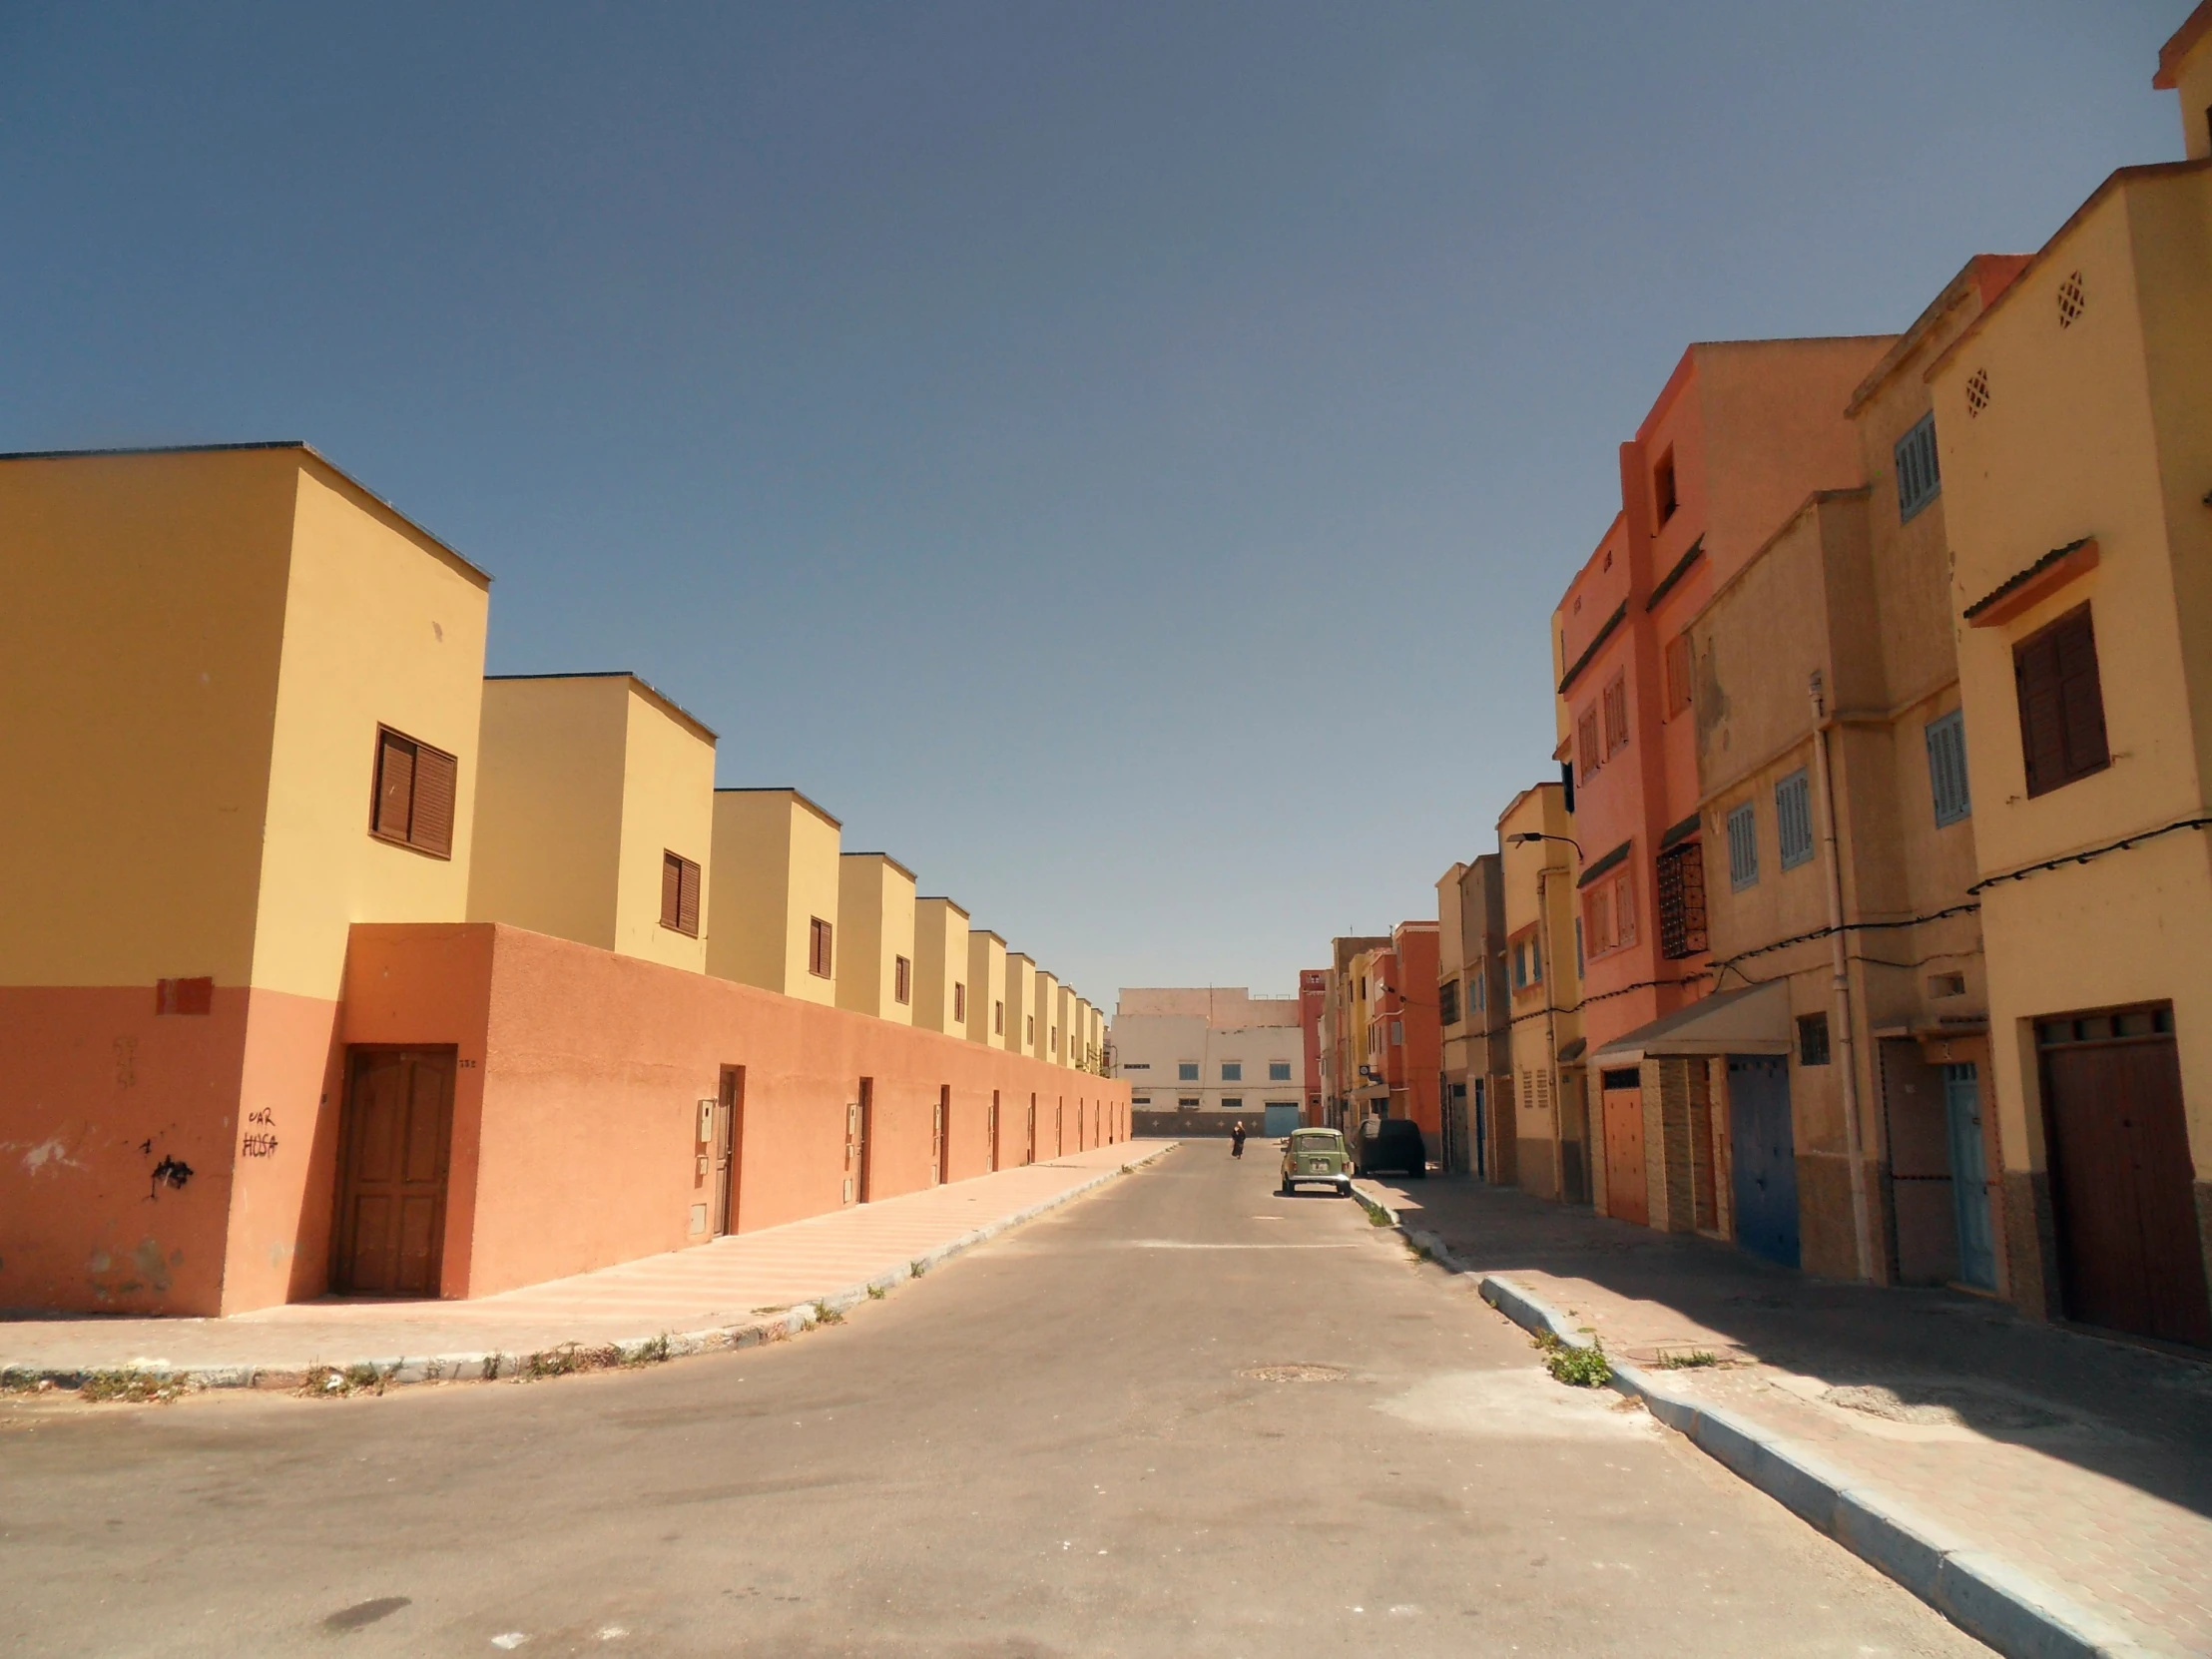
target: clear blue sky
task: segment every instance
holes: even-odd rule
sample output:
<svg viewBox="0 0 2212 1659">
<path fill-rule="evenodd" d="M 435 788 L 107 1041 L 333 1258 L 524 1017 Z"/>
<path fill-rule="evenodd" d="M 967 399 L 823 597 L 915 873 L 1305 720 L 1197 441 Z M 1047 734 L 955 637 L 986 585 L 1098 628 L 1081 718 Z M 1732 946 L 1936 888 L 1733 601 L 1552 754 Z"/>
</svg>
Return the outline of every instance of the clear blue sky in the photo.
<svg viewBox="0 0 2212 1659">
<path fill-rule="evenodd" d="M 1100 1002 L 1122 983 L 1292 983 L 1335 934 L 1430 913 L 1439 870 L 1493 844 L 1497 810 L 1549 767 L 1547 611 L 1613 512 L 1616 452 L 1689 339 L 1901 329 L 1974 251 L 2035 249 L 2112 167 L 2180 154 L 2171 97 L 2148 88 L 2156 51 L 2190 0 L 1749 0 L 1703 5 L 1005 0 L 1005 4 L 134 6 L 0 3 L 0 449 L 303 437 L 494 573 L 492 670 L 636 669 L 722 732 L 721 782 L 799 785 L 845 820 L 847 847 L 884 847 Z"/>
</svg>

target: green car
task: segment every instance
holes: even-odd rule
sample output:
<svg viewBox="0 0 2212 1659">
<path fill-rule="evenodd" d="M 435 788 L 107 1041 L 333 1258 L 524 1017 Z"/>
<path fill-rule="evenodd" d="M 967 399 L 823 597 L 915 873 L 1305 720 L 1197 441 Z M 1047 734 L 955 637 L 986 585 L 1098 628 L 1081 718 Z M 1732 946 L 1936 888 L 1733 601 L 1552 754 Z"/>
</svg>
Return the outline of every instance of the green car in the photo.
<svg viewBox="0 0 2212 1659">
<path fill-rule="evenodd" d="M 1343 1135 L 1336 1129 L 1302 1128 L 1292 1132 L 1285 1144 L 1282 1166 L 1282 1194 L 1290 1196 L 1300 1184 L 1323 1183 L 1333 1186 L 1341 1197 L 1351 1194 L 1352 1164 Z"/>
</svg>

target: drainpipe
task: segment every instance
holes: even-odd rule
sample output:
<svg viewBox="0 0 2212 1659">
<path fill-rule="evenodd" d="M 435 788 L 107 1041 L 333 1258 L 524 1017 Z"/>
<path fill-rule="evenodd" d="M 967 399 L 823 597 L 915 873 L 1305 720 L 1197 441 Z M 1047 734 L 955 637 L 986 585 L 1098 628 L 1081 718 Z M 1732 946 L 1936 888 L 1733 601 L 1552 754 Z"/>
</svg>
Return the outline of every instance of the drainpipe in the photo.
<svg viewBox="0 0 2212 1659">
<path fill-rule="evenodd" d="M 1857 1278 L 1864 1282 L 1872 1280 L 1870 1224 L 1863 1155 L 1854 1035 L 1844 920 L 1841 869 L 1836 834 L 1837 820 L 1831 775 L 1823 675 L 1818 669 L 1811 675 L 1809 689 L 1815 720 L 1815 762 L 1823 816 L 1823 851 L 1827 871 L 1835 1034 L 1833 1041 L 1841 1067 L 1843 1105 L 1848 1146 L 1848 1169 L 1853 1216 Z"/>
<path fill-rule="evenodd" d="M 1545 959 L 1546 978 L 1544 984 L 1546 1028 L 1545 1070 L 1552 1083 L 1553 1148 L 1554 1178 L 1559 1203 L 1568 1203 L 1563 1176 L 1563 1102 L 1557 1071 L 1556 1003 L 1555 990 L 1558 965 L 1550 931 L 1550 913 L 1546 877 L 1571 872 L 1547 863 L 1536 871 L 1539 896 L 1539 923 L 1538 934 Z"/>
</svg>

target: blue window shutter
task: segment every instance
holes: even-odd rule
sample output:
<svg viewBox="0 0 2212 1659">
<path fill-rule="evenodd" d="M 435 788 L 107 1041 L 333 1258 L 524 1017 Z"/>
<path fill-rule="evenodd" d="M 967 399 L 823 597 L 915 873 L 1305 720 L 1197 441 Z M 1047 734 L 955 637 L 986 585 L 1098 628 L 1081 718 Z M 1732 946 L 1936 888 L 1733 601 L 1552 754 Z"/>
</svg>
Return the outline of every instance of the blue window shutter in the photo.
<svg viewBox="0 0 2212 1659">
<path fill-rule="evenodd" d="M 1815 850 L 1808 774 L 1802 769 L 1778 783 L 1775 790 L 1780 864 L 1783 869 L 1793 868 L 1811 859 Z"/>
<path fill-rule="evenodd" d="M 1757 883 L 1759 876 L 1756 840 L 1756 822 L 1754 805 L 1747 801 L 1728 815 L 1726 828 L 1732 888 L 1741 890 Z"/>
<path fill-rule="evenodd" d="M 1927 726 L 1926 738 L 1936 826 L 1945 827 L 1971 816 L 1961 710 L 1953 710 Z"/>
<path fill-rule="evenodd" d="M 1894 460 L 1901 523 L 1909 521 L 1940 493 L 1940 483 L 1933 410 L 1915 424 L 1894 446 Z"/>
</svg>

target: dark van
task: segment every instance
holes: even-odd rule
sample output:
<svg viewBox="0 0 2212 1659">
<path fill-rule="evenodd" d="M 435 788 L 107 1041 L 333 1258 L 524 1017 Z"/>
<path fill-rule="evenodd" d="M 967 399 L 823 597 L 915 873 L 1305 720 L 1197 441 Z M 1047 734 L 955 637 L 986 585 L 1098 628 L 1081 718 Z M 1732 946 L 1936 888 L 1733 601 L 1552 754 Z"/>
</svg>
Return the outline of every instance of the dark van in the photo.
<svg viewBox="0 0 2212 1659">
<path fill-rule="evenodd" d="M 1426 1158 L 1424 1141 L 1419 1126 L 1407 1119 L 1371 1116 L 1362 1122 L 1357 1139 L 1357 1156 L 1359 1171 L 1364 1176 L 1385 1171 L 1401 1173 L 1412 1178 L 1425 1178 Z"/>
</svg>

